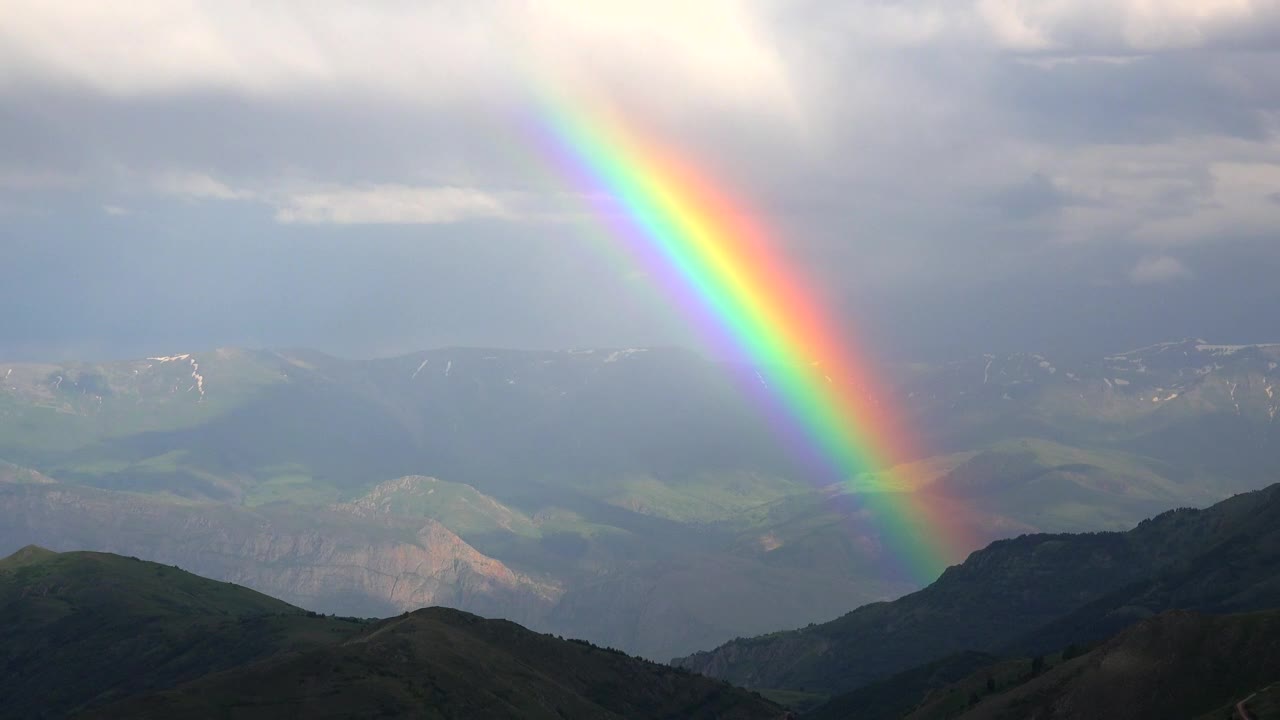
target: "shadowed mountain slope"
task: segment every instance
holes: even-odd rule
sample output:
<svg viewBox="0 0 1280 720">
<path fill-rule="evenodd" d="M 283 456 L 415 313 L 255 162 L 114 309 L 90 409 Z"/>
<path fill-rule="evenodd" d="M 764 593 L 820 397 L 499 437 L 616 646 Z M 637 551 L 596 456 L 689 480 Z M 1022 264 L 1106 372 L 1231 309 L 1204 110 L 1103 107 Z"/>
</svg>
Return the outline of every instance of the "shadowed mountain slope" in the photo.
<svg viewBox="0 0 1280 720">
<path fill-rule="evenodd" d="M 280 652 L 318 646 L 348 636 L 359 624 L 317 617 L 295 607 L 243 587 L 202 578 L 171 567 L 110 554 L 83 552 L 57 553 L 29 546 L 0 562 L 0 717 L 59 717 L 76 708 L 171 685 Z"/>
<path fill-rule="evenodd" d="M 535 633 L 508 621 L 488 620 L 456 610 L 432 608 L 377 622 L 319 616 L 242 587 L 208 580 L 169 566 L 103 553 L 79 552 L 55 553 L 32 545 L 0 561 L 0 718 L 113 717 L 292 717 L 555 718 L 780 718 L 782 710 L 760 697 L 724 683 L 587 644 Z"/>
<path fill-rule="evenodd" d="M 369 717 L 482 718 L 720 718 L 726 719 L 781 718 L 783 711 L 759 697 L 724 684 L 610 650 L 534 633 L 507 621 L 487 620 L 457 610 L 430 608 L 378 623 L 354 638 L 317 651 L 267 661 L 200 680 L 174 690 L 121 703 L 90 717 L 183 718 Z"/>
<path fill-rule="evenodd" d="M 1280 527 L 1280 485 L 1239 496 L 1205 510 L 1175 510 L 1144 522 L 1129 532 L 1074 535 L 1032 535 L 995 543 L 947 571 L 930 587 L 892 602 L 866 605 L 830 623 L 733 642 L 714 650 L 678 660 L 679 665 L 745 686 L 840 693 L 953 653 L 971 650 L 997 652 L 1033 645 L 1058 649 L 1070 643 L 1104 637 L 1136 619 L 1179 606 L 1218 610 L 1246 610 L 1280 606 L 1280 584 L 1275 581 L 1280 558 L 1275 549 L 1275 527 Z M 1056 623 L 1071 622 L 1055 631 Z"/>
<path fill-rule="evenodd" d="M 1106 717 L 1146 720 L 1201 717 L 1228 718 L 1235 703 L 1280 679 L 1280 611 L 1214 617 L 1179 610 L 1145 620 L 1083 655 L 1057 665 L 1041 675 L 1009 691 L 981 699 L 972 709 L 958 716 L 964 720 L 1083 720 Z M 940 710 L 949 701 L 944 692 L 906 717 L 910 720 L 930 720 L 957 716 Z"/>
</svg>

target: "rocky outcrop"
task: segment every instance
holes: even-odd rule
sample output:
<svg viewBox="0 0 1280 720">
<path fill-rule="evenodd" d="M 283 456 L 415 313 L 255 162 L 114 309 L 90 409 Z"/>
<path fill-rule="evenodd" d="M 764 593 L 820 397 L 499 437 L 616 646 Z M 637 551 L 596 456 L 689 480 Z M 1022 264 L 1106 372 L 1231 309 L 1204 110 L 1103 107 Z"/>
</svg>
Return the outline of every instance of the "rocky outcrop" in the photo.
<svg viewBox="0 0 1280 720">
<path fill-rule="evenodd" d="M 317 512 L 305 518 L 216 504 L 179 502 L 68 485 L 0 483 L 0 554 L 34 542 L 56 550 L 86 549 L 118 553 L 178 566 L 203 575 L 241 584 L 316 611 L 366 616 L 381 615 L 433 605 L 445 605 L 487 615 L 498 615 L 534 623 L 557 601 L 562 591 L 558 584 L 526 576 L 481 553 L 435 520 L 373 522 L 367 518 L 357 522 L 336 512 Z"/>
<path fill-rule="evenodd" d="M 538 531 L 533 521 L 525 515 L 504 505 L 495 499 L 466 484 L 447 482 L 431 476 L 412 475 L 380 483 L 358 498 L 350 502 L 334 505 L 332 510 L 363 518 L 425 518 L 445 522 L 453 530 L 464 534 L 468 531 L 513 533 L 523 535 L 536 535 Z"/>
</svg>

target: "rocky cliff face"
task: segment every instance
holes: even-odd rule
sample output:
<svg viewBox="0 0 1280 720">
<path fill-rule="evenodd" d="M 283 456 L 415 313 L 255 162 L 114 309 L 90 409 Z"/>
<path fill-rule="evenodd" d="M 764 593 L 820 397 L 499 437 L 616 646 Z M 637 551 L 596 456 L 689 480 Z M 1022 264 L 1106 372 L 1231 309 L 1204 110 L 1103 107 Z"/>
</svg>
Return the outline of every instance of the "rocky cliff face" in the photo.
<svg viewBox="0 0 1280 720">
<path fill-rule="evenodd" d="M 558 599 L 562 591 L 557 584 L 529 577 L 478 551 L 441 524 L 427 518 L 413 523 L 352 523 L 339 512 L 317 512 L 303 524 L 296 518 L 222 505 L 181 503 L 65 485 L 0 483 L 0 553 L 34 542 L 58 550 L 91 548 L 172 564 L 209 577 L 235 582 L 319 612 L 377 616 L 436 604 L 535 623 Z"/>
</svg>

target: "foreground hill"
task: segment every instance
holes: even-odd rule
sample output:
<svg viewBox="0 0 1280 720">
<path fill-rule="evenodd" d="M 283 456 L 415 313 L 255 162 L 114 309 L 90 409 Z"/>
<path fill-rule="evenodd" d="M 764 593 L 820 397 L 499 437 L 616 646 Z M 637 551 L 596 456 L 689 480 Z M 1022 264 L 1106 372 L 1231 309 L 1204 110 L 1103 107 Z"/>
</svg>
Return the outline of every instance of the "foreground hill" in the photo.
<svg viewBox="0 0 1280 720">
<path fill-rule="evenodd" d="M 511 718 L 781 718 L 783 711 L 763 699 L 724 684 L 610 650 L 534 633 L 508 621 L 486 620 L 464 612 L 440 608 L 429 608 L 377 623 L 355 637 L 329 647 L 299 655 L 273 659 L 190 683 L 176 689 L 107 707 L 89 717 L 184 718 L 370 717 Z"/>
<path fill-rule="evenodd" d="M 212 581 L 166 566 L 110 554 L 85 552 L 55 553 L 32 546 L 0 561 L 0 717 L 60 717 L 76 708 L 165 687 L 287 650 L 301 650 L 334 642 L 353 634 L 359 624 L 310 616 L 305 611 L 243 587 Z"/>
<path fill-rule="evenodd" d="M 31 546 L 0 562 L 0 717 L 28 718 L 85 717 L 365 717 L 382 715 L 433 718 L 577 717 L 606 718 L 779 718 L 783 711 L 762 698 L 722 683 L 583 643 L 533 633 L 511 622 L 487 620 L 460 611 L 432 608 L 381 621 L 324 618 L 239 586 L 211 581 L 168 566 L 102 553 L 57 553 Z"/>
<path fill-rule="evenodd" d="M 793 631 L 734 641 L 717 649 L 678 660 L 679 665 L 749 687 L 798 690 L 828 694 L 850 691 L 897 672 L 963 651 L 1014 652 L 1034 648 L 1054 650 L 1072 643 L 1101 639 L 1132 622 L 1167 609 L 1186 607 L 1217 611 L 1280 607 L 1280 530 L 1280 484 L 1267 489 L 1233 498 L 1206 510 L 1172 510 L 1127 532 L 1077 535 L 1035 535 L 997 542 L 946 573 L 930 587 L 895 601 L 864 606 L 832 622 Z"/>
</svg>

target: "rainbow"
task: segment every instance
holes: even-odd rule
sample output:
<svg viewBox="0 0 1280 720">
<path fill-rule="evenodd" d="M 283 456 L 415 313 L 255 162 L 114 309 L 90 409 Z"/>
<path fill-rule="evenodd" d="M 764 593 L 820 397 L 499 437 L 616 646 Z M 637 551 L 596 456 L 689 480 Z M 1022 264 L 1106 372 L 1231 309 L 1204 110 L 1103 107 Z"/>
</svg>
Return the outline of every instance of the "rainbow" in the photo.
<svg viewBox="0 0 1280 720">
<path fill-rule="evenodd" d="M 576 187 L 591 197 L 611 230 L 660 280 L 686 316 L 698 320 L 703 336 L 758 368 L 762 381 L 792 427 L 826 467 L 825 482 L 841 482 L 892 466 L 894 460 L 911 457 L 911 442 L 884 402 L 878 401 L 870 390 L 876 386 L 866 364 L 849 352 L 850 344 L 807 290 L 804 279 L 785 261 L 760 223 L 685 161 L 657 143 L 644 139 L 614 117 L 549 94 L 543 96 L 537 126 L 544 151 Z M 891 480 L 878 480 L 857 497 L 887 531 L 889 550 L 905 565 L 913 580 L 926 583 L 973 546 L 950 513 L 928 494 L 910 492 Z"/>
</svg>

